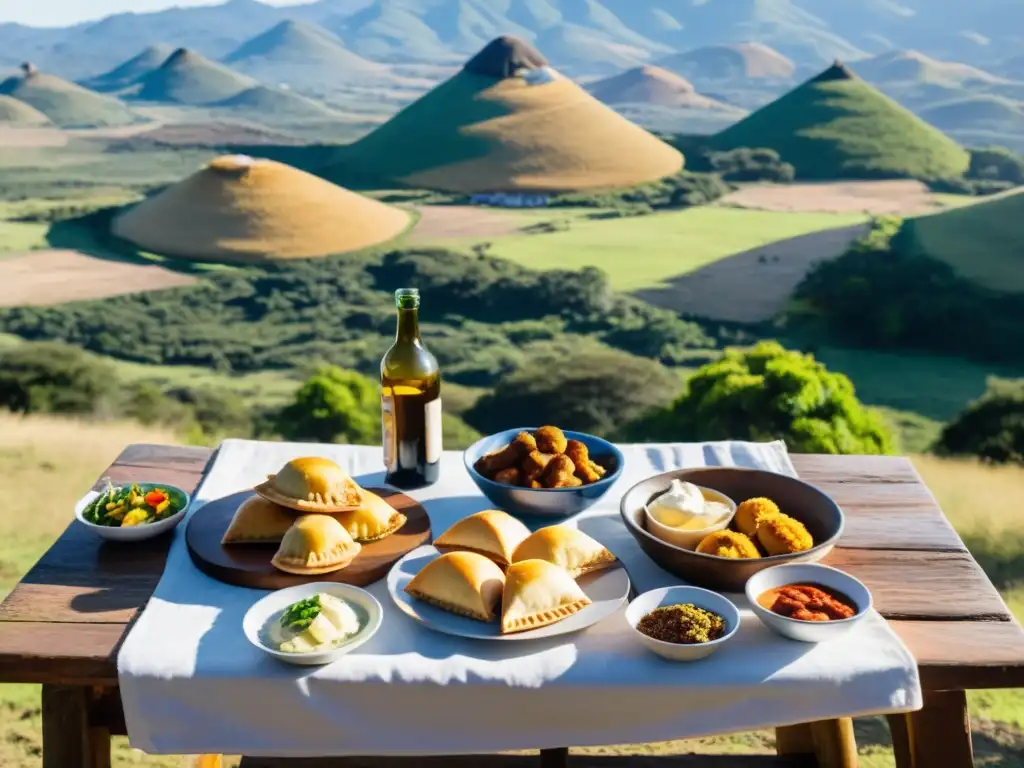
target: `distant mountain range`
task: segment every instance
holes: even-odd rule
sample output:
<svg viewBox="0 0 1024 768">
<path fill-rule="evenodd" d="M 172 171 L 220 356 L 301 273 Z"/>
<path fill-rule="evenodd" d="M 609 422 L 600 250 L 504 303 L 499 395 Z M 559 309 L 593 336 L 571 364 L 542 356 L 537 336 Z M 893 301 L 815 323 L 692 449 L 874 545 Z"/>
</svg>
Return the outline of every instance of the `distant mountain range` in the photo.
<svg viewBox="0 0 1024 768">
<path fill-rule="evenodd" d="M 699 47 L 750 42 L 765 43 L 800 66 L 817 68 L 836 57 L 853 60 L 896 48 L 921 50 L 934 57 L 958 60 L 1000 71 L 998 65 L 1018 55 L 1024 41 L 1024 4 L 1019 0 L 742 0 L 321 0 L 304 5 L 273 7 L 254 0 L 230 0 L 222 5 L 171 9 L 154 13 L 124 13 L 66 28 L 35 29 L 14 23 L 0 24 L 0 69 L 31 61 L 43 70 L 76 80 L 91 79 L 137 55 L 141 47 L 152 44 L 189 48 L 212 60 L 233 64 L 241 72 L 266 80 L 266 70 L 287 65 L 295 47 L 306 48 L 311 55 L 369 73 L 373 63 L 422 62 L 456 64 L 500 34 L 515 34 L 541 47 L 556 66 L 575 74 L 610 74 Z M 279 26 L 290 19 L 298 24 Z"/>
</svg>

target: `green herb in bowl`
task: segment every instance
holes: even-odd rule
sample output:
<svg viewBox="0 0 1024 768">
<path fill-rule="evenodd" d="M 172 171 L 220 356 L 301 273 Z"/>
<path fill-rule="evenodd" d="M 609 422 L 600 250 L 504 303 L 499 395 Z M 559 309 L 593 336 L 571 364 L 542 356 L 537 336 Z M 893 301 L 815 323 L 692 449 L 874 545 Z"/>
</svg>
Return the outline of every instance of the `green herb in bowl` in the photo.
<svg viewBox="0 0 1024 768">
<path fill-rule="evenodd" d="M 321 607 L 319 595 L 315 595 L 290 605 L 280 619 L 281 625 L 286 628 L 296 630 L 305 630 L 321 612 Z"/>
</svg>

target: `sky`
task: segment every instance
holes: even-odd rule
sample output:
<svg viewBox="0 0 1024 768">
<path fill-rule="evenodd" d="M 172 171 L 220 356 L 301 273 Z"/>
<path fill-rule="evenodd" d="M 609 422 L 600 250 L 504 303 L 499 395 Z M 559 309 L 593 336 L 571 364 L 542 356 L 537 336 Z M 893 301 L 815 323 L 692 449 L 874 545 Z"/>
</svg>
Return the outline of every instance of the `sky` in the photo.
<svg viewBox="0 0 1024 768">
<path fill-rule="evenodd" d="M 83 21 L 98 19 L 116 13 L 128 11 L 142 12 L 159 10 L 174 6 L 193 6 L 217 4 L 217 0 L 0 0 L 0 23 L 12 21 L 35 26 L 65 26 Z M 284 5 L 299 4 L 310 0 L 262 0 L 273 5 Z"/>
</svg>

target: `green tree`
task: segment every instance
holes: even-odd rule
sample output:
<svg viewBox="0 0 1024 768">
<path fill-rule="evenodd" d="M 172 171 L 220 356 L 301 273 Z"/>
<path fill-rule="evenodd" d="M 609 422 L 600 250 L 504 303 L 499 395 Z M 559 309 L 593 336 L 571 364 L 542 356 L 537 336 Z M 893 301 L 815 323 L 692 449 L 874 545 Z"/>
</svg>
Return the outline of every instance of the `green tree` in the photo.
<svg viewBox="0 0 1024 768">
<path fill-rule="evenodd" d="M 116 372 L 108 362 L 76 347 L 59 343 L 40 342 L 23 344 L 0 352 L 0 406 L 16 412 L 34 413 L 45 412 L 82 414 L 95 412 L 113 400 L 120 386 Z"/>
<path fill-rule="evenodd" d="M 972 403 L 952 422 L 943 429 L 936 446 L 936 452 L 947 455 L 973 455 L 985 461 L 996 463 L 1016 463 L 1024 465 L 1024 379 L 1011 380 L 991 379 L 984 395 Z"/>
<path fill-rule="evenodd" d="M 684 394 L 668 407 L 650 414 L 627 429 L 626 435 L 633 439 L 702 441 L 732 439 L 760 440 L 783 439 L 792 452 L 847 454 L 885 454 L 894 451 L 894 438 L 881 416 L 865 407 L 857 400 L 853 385 L 846 375 L 830 372 L 810 355 L 784 349 L 778 342 L 763 342 L 748 350 L 729 349 L 721 359 L 700 368 L 688 381 Z"/>
<path fill-rule="evenodd" d="M 278 414 L 276 429 L 281 436 L 288 440 L 366 444 L 379 442 L 381 433 L 379 388 L 372 381 L 358 373 L 333 366 L 326 366 L 319 369 L 297 392 L 294 400 Z"/>
</svg>

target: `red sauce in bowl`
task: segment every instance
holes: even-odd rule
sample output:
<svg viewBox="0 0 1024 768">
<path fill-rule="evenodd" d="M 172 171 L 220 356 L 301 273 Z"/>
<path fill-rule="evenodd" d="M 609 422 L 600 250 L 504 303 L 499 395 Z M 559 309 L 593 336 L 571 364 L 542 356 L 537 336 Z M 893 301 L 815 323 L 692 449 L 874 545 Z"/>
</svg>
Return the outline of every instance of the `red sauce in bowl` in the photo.
<svg viewBox="0 0 1024 768">
<path fill-rule="evenodd" d="M 858 613 L 858 608 L 852 600 L 838 591 L 818 585 L 810 584 L 792 584 L 768 590 L 758 596 L 757 601 L 762 607 L 777 614 L 798 620 L 822 622 L 852 618 Z"/>
</svg>

